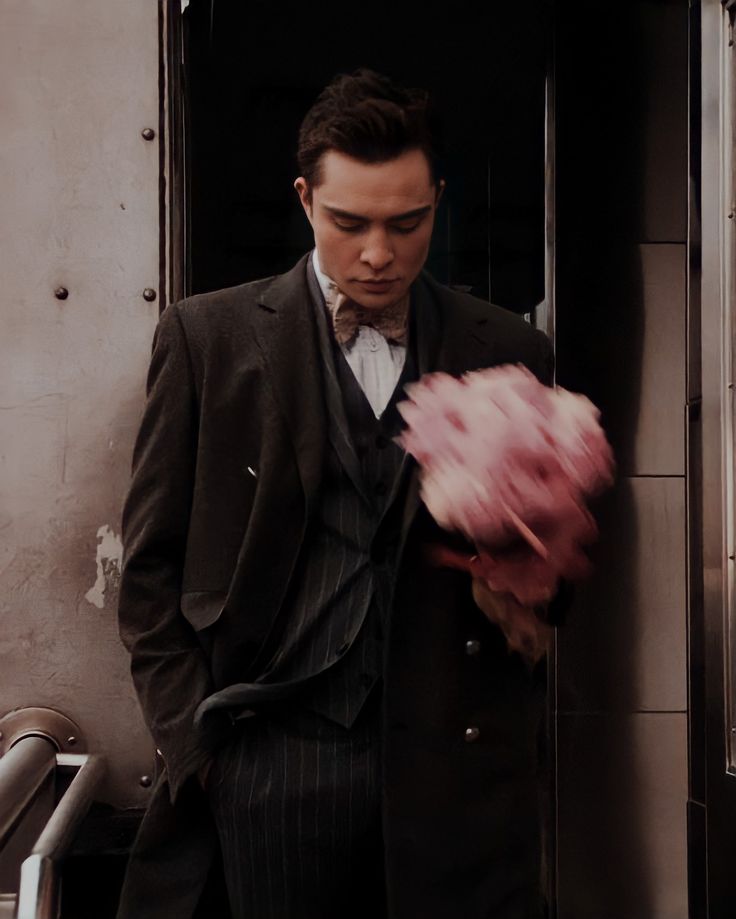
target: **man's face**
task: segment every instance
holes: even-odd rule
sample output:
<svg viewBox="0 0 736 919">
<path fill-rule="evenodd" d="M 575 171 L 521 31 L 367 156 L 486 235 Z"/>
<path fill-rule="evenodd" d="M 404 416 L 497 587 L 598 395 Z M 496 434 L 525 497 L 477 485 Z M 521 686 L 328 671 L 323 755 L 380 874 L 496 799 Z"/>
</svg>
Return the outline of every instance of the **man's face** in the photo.
<svg viewBox="0 0 736 919">
<path fill-rule="evenodd" d="M 433 184 L 427 158 L 421 150 L 411 150 L 388 162 L 368 164 L 331 149 L 321 159 L 321 183 L 310 189 L 303 178 L 296 179 L 295 185 L 313 230 L 322 269 L 349 298 L 367 308 L 381 309 L 400 300 L 419 273 L 427 257 L 437 204 L 442 189 Z"/>
</svg>

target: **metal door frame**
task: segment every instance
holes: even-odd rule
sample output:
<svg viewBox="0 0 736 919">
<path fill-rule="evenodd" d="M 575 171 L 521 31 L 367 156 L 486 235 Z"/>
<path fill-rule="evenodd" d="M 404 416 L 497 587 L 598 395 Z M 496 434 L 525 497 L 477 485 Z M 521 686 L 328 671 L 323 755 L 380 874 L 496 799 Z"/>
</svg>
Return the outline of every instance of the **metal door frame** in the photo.
<svg viewBox="0 0 736 919">
<path fill-rule="evenodd" d="M 733 289 L 734 217 L 732 180 L 734 107 L 732 92 L 735 53 L 728 20 L 734 1 L 702 0 L 691 7 L 692 37 L 696 44 L 691 77 L 691 133 L 689 233 L 690 417 L 689 460 L 693 473 L 689 520 L 691 578 L 690 643 L 690 799 L 689 810 L 690 892 L 692 918 L 726 919 L 733 915 L 736 897 L 732 858 L 736 845 L 736 723 L 734 719 L 732 678 L 734 650 L 734 548 L 733 359 L 732 336 L 735 302 Z"/>
</svg>

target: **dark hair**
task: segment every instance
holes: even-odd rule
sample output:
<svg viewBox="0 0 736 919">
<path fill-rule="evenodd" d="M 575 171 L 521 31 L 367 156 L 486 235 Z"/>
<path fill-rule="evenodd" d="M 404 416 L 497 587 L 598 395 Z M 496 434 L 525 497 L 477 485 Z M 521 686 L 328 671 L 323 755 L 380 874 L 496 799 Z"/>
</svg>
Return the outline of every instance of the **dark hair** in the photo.
<svg viewBox="0 0 736 919">
<path fill-rule="evenodd" d="M 340 74 L 330 82 L 307 113 L 300 128 L 297 156 L 300 171 L 310 188 L 320 184 L 320 159 L 328 150 L 335 150 L 365 163 L 383 163 L 396 158 L 408 150 L 419 149 L 427 156 L 433 182 L 438 182 L 438 134 L 434 114 L 430 109 L 429 94 L 426 90 L 401 88 L 386 76 L 367 69 L 360 69 L 351 74 Z"/>
</svg>

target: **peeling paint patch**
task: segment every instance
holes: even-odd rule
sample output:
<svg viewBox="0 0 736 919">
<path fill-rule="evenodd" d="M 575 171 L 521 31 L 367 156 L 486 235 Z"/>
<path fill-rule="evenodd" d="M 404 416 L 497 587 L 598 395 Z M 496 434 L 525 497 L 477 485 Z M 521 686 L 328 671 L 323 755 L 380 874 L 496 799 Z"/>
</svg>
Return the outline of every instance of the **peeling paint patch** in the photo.
<svg viewBox="0 0 736 919">
<path fill-rule="evenodd" d="M 123 549 L 121 538 L 113 532 L 108 525 L 103 525 L 97 530 L 98 543 L 96 553 L 97 576 L 95 583 L 85 595 L 86 600 L 100 609 L 104 608 L 106 595 L 114 595 L 119 583 L 121 570 Z"/>
</svg>

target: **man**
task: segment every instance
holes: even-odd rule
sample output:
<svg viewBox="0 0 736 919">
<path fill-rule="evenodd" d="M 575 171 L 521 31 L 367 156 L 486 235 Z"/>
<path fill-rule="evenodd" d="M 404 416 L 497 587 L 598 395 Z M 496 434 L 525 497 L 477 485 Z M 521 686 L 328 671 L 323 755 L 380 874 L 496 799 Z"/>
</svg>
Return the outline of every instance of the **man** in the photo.
<svg viewBox="0 0 736 919">
<path fill-rule="evenodd" d="M 393 441 L 401 426 L 397 409 L 405 384 L 434 369 L 456 374 L 494 364 L 521 362 L 549 383 L 553 357 L 546 338 L 511 314 L 438 284 L 422 270 L 443 185 L 437 174 L 425 93 L 400 89 L 378 74 L 362 71 L 333 80 L 307 115 L 300 131 L 298 194 L 315 234 L 315 248 L 287 274 L 188 299 L 165 310 L 158 325 L 123 528 L 125 548 L 119 618 L 142 708 L 165 764 L 132 854 L 119 916 L 190 916 L 219 848 L 232 915 L 240 919 L 320 919 L 389 916 L 393 919 L 523 919 L 540 915 L 536 744 L 541 695 L 526 661 L 508 651 L 503 633 L 474 605 L 468 576 L 430 566 L 425 549 L 446 538 L 419 504 L 416 468 Z"/>
</svg>

